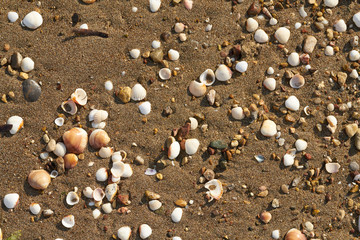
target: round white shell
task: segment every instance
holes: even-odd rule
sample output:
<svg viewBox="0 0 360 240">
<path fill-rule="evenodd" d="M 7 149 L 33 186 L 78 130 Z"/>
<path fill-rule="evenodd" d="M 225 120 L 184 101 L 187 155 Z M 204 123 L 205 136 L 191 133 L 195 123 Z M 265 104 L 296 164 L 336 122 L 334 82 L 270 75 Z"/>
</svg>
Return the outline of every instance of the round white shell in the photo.
<svg viewBox="0 0 360 240">
<path fill-rule="evenodd" d="M 231 111 L 232 117 L 237 120 L 241 120 L 245 118 L 245 115 L 243 111 L 242 107 L 234 107 L 236 108 L 232 108 Z"/>
<path fill-rule="evenodd" d="M 139 230 L 139 234 L 141 239 L 145 239 L 149 237 L 152 233 L 152 230 L 150 226 L 146 224 L 142 224 L 141 226 L 140 224 Z"/>
<path fill-rule="evenodd" d="M 28 13 L 24 18 L 21 23 L 21 25 L 31 29 L 36 29 L 42 25 L 43 21 L 43 19 L 41 15 L 37 12 L 35 11 L 31 11 L 33 12 Z"/>
<path fill-rule="evenodd" d="M 116 151 L 118 152 L 114 152 L 111 157 L 113 163 L 118 162 L 123 160 L 122 156 L 120 151 Z"/>
<path fill-rule="evenodd" d="M 175 61 L 179 59 L 180 55 L 178 51 L 173 49 L 170 49 L 168 52 L 168 56 L 170 60 Z"/>
<path fill-rule="evenodd" d="M 171 218 L 174 223 L 176 223 L 180 222 L 180 221 L 182 217 L 183 212 L 182 208 L 177 207 L 177 208 L 174 209 L 171 215 Z"/>
<path fill-rule="evenodd" d="M 191 81 L 189 87 L 189 91 L 192 95 L 196 97 L 200 97 L 204 95 L 206 92 L 206 85 L 203 83 L 202 83 L 195 81 Z"/>
<path fill-rule="evenodd" d="M 30 209 L 30 212 L 34 215 L 36 215 L 40 213 L 41 209 L 40 205 L 37 203 L 31 203 L 30 206 L 29 211 Z"/>
<path fill-rule="evenodd" d="M 152 48 L 156 49 L 160 47 L 161 47 L 161 42 L 157 40 L 154 40 L 151 45 L 152 47 Z"/>
<path fill-rule="evenodd" d="M 211 201 L 214 199 L 219 200 L 221 197 L 223 193 L 223 189 L 222 184 L 219 180 L 215 179 L 213 179 L 209 181 L 204 185 L 205 188 L 209 190 L 208 192 L 207 190 L 207 194 L 210 198 L 210 202 Z"/>
<path fill-rule="evenodd" d="M 11 11 L 7 13 L 7 15 L 9 22 L 13 23 L 13 22 L 17 21 L 17 20 L 19 17 L 18 13 Z"/>
<path fill-rule="evenodd" d="M 78 104 L 82 106 L 86 105 L 87 101 L 87 93 L 81 88 L 79 88 L 75 90 L 75 92 L 71 95 L 71 99 Z"/>
<path fill-rule="evenodd" d="M 264 43 L 268 42 L 269 38 L 269 37 L 264 30 L 260 29 L 259 29 L 257 30 L 256 31 L 254 37 L 255 41 L 259 43 Z"/>
<path fill-rule="evenodd" d="M 152 12 L 157 12 L 159 9 L 161 5 L 161 0 L 149 0 L 149 5 L 151 13 Z"/>
<path fill-rule="evenodd" d="M 117 232 L 117 235 L 120 240 L 128 240 L 130 238 L 131 232 L 131 228 L 128 226 L 124 226 L 120 228 L 119 228 Z"/>
<path fill-rule="evenodd" d="M 298 111 L 300 107 L 300 103 L 297 97 L 295 96 L 290 96 L 285 102 L 285 107 L 289 109 L 290 110 L 294 111 Z"/>
<path fill-rule="evenodd" d="M 108 112 L 104 110 L 97 110 L 93 115 L 93 121 L 96 123 L 100 123 L 102 122 L 108 118 Z M 90 119 L 90 116 L 89 117 Z"/>
<path fill-rule="evenodd" d="M 291 78 L 289 83 L 291 87 L 297 89 L 302 87 L 303 85 L 304 87 L 305 81 L 304 77 L 298 74 L 297 74 L 295 75 Z"/>
<path fill-rule="evenodd" d="M 274 35 L 277 40 L 282 44 L 286 44 L 288 41 L 290 37 L 290 30 L 284 27 L 281 27 L 277 29 Z"/>
<path fill-rule="evenodd" d="M 302 151 L 306 150 L 307 146 L 308 145 L 306 141 L 302 139 L 297 139 L 295 143 L 296 150 L 300 152 L 301 151 Z"/>
<path fill-rule="evenodd" d="M 125 169 L 125 164 L 121 161 L 113 163 L 113 165 L 110 171 L 111 171 L 113 177 L 117 178 L 121 177 L 124 173 Z"/>
<path fill-rule="evenodd" d="M 99 218 L 101 214 L 100 210 L 98 209 L 94 209 L 92 213 L 92 214 L 94 218 L 95 219 Z"/>
<path fill-rule="evenodd" d="M 276 88 L 276 80 L 273 78 L 266 78 L 263 83 L 264 87 L 270 91 L 274 91 Z"/>
<path fill-rule="evenodd" d="M 338 20 L 337 20 L 334 25 L 335 30 L 339 32 L 345 32 L 347 30 L 347 26 L 344 20 L 342 19 Z"/>
<path fill-rule="evenodd" d="M 248 18 L 246 22 L 246 30 L 249 32 L 253 32 L 257 29 L 259 25 L 257 21 L 253 18 Z"/>
<path fill-rule="evenodd" d="M 359 29 L 360 25 L 360 12 L 356 12 L 358 13 L 354 14 L 352 19 L 355 24 Z"/>
<path fill-rule="evenodd" d="M 267 137 L 271 137 L 275 135 L 277 133 L 276 124 L 271 120 L 265 120 L 262 125 L 260 130 L 262 135 Z"/>
<path fill-rule="evenodd" d="M 237 63 L 235 68 L 236 68 L 237 71 L 241 73 L 246 72 L 248 67 L 248 63 L 245 61 L 241 61 Z"/>
<path fill-rule="evenodd" d="M 75 219 L 73 215 L 67 215 L 69 216 L 65 216 L 62 220 L 62 225 L 67 228 L 72 228 L 75 224 Z"/>
<path fill-rule="evenodd" d="M 185 142 L 185 151 L 188 155 L 192 155 L 196 153 L 199 147 L 200 143 L 198 139 L 193 138 L 191 139 L 187 139 Z"/>
<path fill-rule="evenodd" d="M 131 49 L 133 50 L 129 50 L 131 51 L 129 52 L 131 57 L 134 59 L 137 59 L 140 55 L 140 50 L 138 49 Z"/>
<path fill-rule="evenodd" d="M 159 200 L 151 200 L 151 202 L 150 200 L 148 204 L 150 209 L 150 210 L 155 211 L 161 208 L 162 204 Z"/>
<path fill-rule="evenodd" d="M 160 69 L 160 70 L 158 74 L 160 78 L 160 79 L 165 80 L 167 80 L 171 78 L 172 74 L 171 75 L 171 70 L 168 68 L 164 68 Z"/>
<path fill-rule="evenodd" d="M 110 158 L 113 152 L 113 149 L 110 147 L 102 147 L 99 151 L 99 156 L 104 159 L 106 158 Z"/>
<path fill-rule="evenodd" d="M 93 128 L 100 129 L 104 129 L 106 125 L 106 122 L 99 122 L 101 123 L 92 122 L 91 125 Z"/>
<path fill-rule="evenodd" d="M 66 199 L 66 203 L 71 206 L 78 204 L 80 199 L 76 192 L 71 191 L 71 192 L 68 193 Z"/>
<path fill-rule="evenodd" d="M 102 209 L 104 212 L 104 213 L 108 214 L 112 212 L 113 209 L 112 208 L 111 203 L 106 203 L 102 205 Z"/>
<path fill-rule="evenodd" d="M 58 142 L 55 147 L 55 150 L 53 152 L 56 156 L 60 157 L 64 157 L 66 153 L 66 147 L 64 143 L 62 142 Z"/>
<path fill-rule="evenodd" d="M 14 134 L 18 132 L 23 126 L 24 121 L 23 120 L 21 117 L 17 116 L 13 116 L 11 117 L 7 120 L 7 124 L 9 124 L 13 125 L 9 132 L 12 134 Z"/>
<path fill-rule="evenodd" d="M 29 72 L 33 70 L 34 68 L 34 62 L 31 58 L 27 57 L 25 57 L 21 62 L 21 68 L 23 72 Z"/>
<path fill-rule="evenodd" d="M 144 102 L 143 102 L 139 104 L 139 109 L 140 113 L 144 115 L 148 115 L 151 111 L 151 103 L 148 101 Z"/>
<path fill-rule="evenodd" d="M 216 79 L 220 81 L 225 81 L 229 80 L 232 76 L 232 70 L 231 72 L 230 68 L 223 64 L 222 64 L 216 69 L 215 73 Z"/>
<path fill-rule="evenodd" d="M 352 61 L 358 61 L 360 58 L 360 53 L 356 50 L 351 50 L 349 54 L 349 59 Z"/>
<path fill-rule="evenodd" d="M 180 151 L 180 146 L 179 142 L 175 141 L 176 142 L 173 142 L 170 146 L 168 150 L 168 157 L 170 160 L 174 159 L 179 155 Z"/>
<path fill-rule="evenodd" d="M 19 201 L 19 194 L 15 193 L 9 193 L 11 194 L 6 194 L 4 197 L 3 201 L 6 208 L 11 209 L 15 208 Z"/>
<path fill-rule="evenodd" d="M 83 190 L 83 194 L 86 198 L 90 198 L 90 200 L 93 196 L 93 191 L 91 187 L 87 187 Z"/>
<path fill-rule="evenodd" d="M 184 31 L 185 27 L 186 26 L 182 23 L 181 23 L 177 22 L 179 23 L 175 23 L 174 29 L 176 33 L 180 33 Z"/>
<path fill-rule="evenodd" d="M 194 130 L 198 127 L 198 122 L 196 118 L 190 117 L 189 118 L 191 126 L 192 127 L 189 129 Z"/>
<path fill-rule="evenodd" d="M 63 102 L 62 101 L 61 107 L 63 110 L 63 111 L 72 115 L 76 114 L 77 110 L 77 108 L 76 103 L 72 100 L 68 100 Z"/>
<path fill-rule="evenodd" d="M 96 175 L 96 180 L 102 182 L 102 181 L 106 181 L 108 178 L 108 173 L 106 169 L 107 168 L 101 168 L 97 170 Z"/>
<path fill-rule="evenodd" d="M 98 202 L 101 201 L 103 201 L 101 200 L 105 197 L 105 193 L 102 188 L 96 188 L 93 192 L 93 199 Z"/>
<path fill-rule="evenodd" d="M 136 83 L 132 89 L 131 94 L 131 99 L 134 101 L 139 101 L 143 100 L 146 96 L 146 90 L 142 85 L 137 83 L 137 85 Z"/>
<path fill-rule="evenodd" d="M 206 69 L 200 76 L 199 78 L 200 82 L 206 84 L 204 85 L 208 86 L 212 85 L 215 81 L 216 80 L 215 75 L 213 71 L 214 70 L 208 69 Z"/>
<path fill-rule="evenodd" d="M 113 89 L 113 85 L 112 81 L 109 80 L 105 82 L 104 85 L 104 86 L 107 91 L 111 91 Z"/>
<path fill-rule="evenodd" d="M 56 125 L 60 127 L 63 126 L 64 122 L 65 122 L 64 118 L 60 117 L 59 117 L 55 119 L 54 122 Z"/>
<path fill-rule="evenodd" d="M 331 163 L 326 163 L 325 166 L 326 171 L 329 173 L 334 173 L 338 172 L 341 166 L 339 163 L 333 162 L 329 162 Z"/>
<path fill-rule="evenodd" d="M 88 116 L 88 118 L 90 122 L 93 121 L 94 121 L 94 119 L 95 113 L 99 110 L 95 109 L 92 109 L 94 110 L 91 110 Z"/>
</svg>

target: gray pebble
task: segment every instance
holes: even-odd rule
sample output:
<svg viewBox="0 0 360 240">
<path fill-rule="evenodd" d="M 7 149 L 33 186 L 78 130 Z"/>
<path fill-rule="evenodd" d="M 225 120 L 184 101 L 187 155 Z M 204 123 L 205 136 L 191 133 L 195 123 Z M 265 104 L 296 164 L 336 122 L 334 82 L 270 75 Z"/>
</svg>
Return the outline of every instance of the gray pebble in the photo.
<svg viewBox="0 0 360 240">
<path fill-rule="evenodd" d="M 24 81 L 22 85 L 23 85 L 23 92 L 25 100 L 26 100 L 29 102 L 34 102 L 38 100 L 41 94 L 41 88 L 38 83 L 33 80 L 28 79 Z"/>
<path fill-rule="evenodd" d="M 351 171 L 358 171 L 359 169 L 359 164 L 356 162 L 354 161 L 350 163 L 349 167 Z"/>
<path fill-rule="evenodd" d="M 14 53 L 11 57 L 11 67 L 15 69 L 20 68 L 22 59 L 23 59 L 22 55 L 18 52 Z"/>
</svg>

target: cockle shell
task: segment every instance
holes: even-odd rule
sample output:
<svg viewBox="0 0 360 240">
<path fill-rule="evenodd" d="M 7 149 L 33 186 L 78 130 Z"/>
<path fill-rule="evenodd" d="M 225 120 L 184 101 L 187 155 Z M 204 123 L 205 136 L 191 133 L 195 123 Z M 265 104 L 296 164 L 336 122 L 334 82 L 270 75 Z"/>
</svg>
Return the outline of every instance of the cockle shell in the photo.
<svg viewBox="0 0 360 240">
<path fill-rule="evenodd" d="M 121 161 L 124 161 L 126 159 L 127 153 L 123 150 L 119 150 L 121 151 L 114 152 L 111 157 L 113 163 Z"/>
<path fill-rule="evenodd" d="M 200 97 L 204 95 L 206 92 L 206 85 L 203 83 L 202 83 L 195 81 L 191 81 L 189 87 L 189 91 L 192 95 L 196 97 Z"/>
<path fill-rule="evenodd" d="M 102 182 L 107 180 L 108 178 L 108 173 L 106 168 L 102 168 L 98 169 L 95 176 L 96 176 L 96 180 Z"/>
<path fill-rule="evenodd" d="M 27 57 L 25 57 L 21 62 L 21 67 L 22 71 L 27 73 L 28 72 L 32 71 L 34 68 L 34 62 L 31 58 Z"/>
<path fill-rule="evenodd" d="M 160 78 L 160 79 L 165 80 L 167 80 L 171 78 L 172 74 L 170 69 L 168 68 L 164 68 L 160 69 L 160 70 L 158 74 Z"/>
<path fill-rule="evenodd" d="M 100 123 L 104 121 L 108 118 L 108 112 L 104 110 L 97 110 L 95 111 L 95 109 L 91 111 L 89 115 L 89 120 L 92 119 L 93 119 L 92 121 L 96 123 Z M 94 110 L 95 112 L 93 112 Z M 91 117 L 90 115 L 91 113 Z"/>
<path fill-rule="evenodd" d="M 150 210 L 155 211 L 161 208 L 162 204 L 159 200 L 151 200 L 151 202 L 150 200 L 148 204 L 150 209 Z"/>
<path fill-rule="evenodd" d="M 130 238 L 131 234 L 131 232 L 132 232 L 130 227 L 128 226 L 124 226 L 120 228 L 119 228 L 117 232 L 117 237 L 121 240 L 128 240 Z"/>
<path fill-rule="evenodd" d="M 78 204 L 80 199 L 76 192 L 72 191 L 68 193 L 66 197 L 66 203 L 71 206 Z"/>
<path fill-rule="evenodd" d="M 191 123 L 191 128 L 189 129 L 194 130 L 198 127 L 198 122 L 196 118 L 190 117 L 189 116 L 190 125 Z"/>
<path fill-rule="evenodd" d="M 46 189 L 50 183 L 51 182 L 51 178 L 48 172 L 42 169 L 38 170 L 35 170 L 31 171 L 28 177 L 28 181 L 29 185 L 35 189 L 42 190 Z"/>
<path fill-rule="evenodd" d="M 237 63 L 235 67 L 235 68 L 238 72 L 243 73 L 247 71 L 248 67 L 248 63 L 245 61 L 241 61 Z"/>
<path fill-rule="evenodd" d="M 213 199 L 218 200 L 222 197 L 223 191 L 222 183 L 218 180 L 217 179 L 213 179 L 209 181 L 203 186 L 209 190 L 209 191 L 206 192 L 207 196 L 211 199 L 208 201 L 212 201 Z"/>
<path fill-rule="evenodd" d="M 113 152 L 113 148 L 109 147 L 102 147 L 99 151 L 99 156 L 104 159 L 109 158 L 110 158 Z"/>
<path fill-rule="evenodd" d="M 230 68 L 223 64 L 220 64 L 218 68 L 216 69 L 215 74 L 217 80 L 221 81 L 225 81 L 229 80 L 232 76 L 232 70 L 231 72 Z"/>
<path fill-rule="evenodd" d="M 30 29 L 36 29 L 41 26 L 43 22 L 43 18 L 42 17 L 38 12 L 34 11 L 28 13 L 24 18 L 21 23 L 21 25 L 26 27 Z"/>
<path fill-rule="evenodd" d="M 65 168 L 68 169 L 74 168 L 77 164 L 78 163 L 78 159 L 77 155 L 76 155 L 72 153 L 69 153 L 67 154 L 63 157 L 64 161 Z"/>
<path fill-rule="evenodd" d="M 259 25 L 257 21 L 253 18 L 248 18 L 246 22 L 246 30 L 249 32 L 253 32 L 257 29 Z"/>
<path fill-rule="evenodd" d="M 78 154 L 83 153 L 85 149 L 87 146 L 88 139 L 88 135 L 86 131 L 85 130 L 81 128 L 75 127 L 65 132 L 62 137 L 65 145 L 68 152 Z"/>
<path fill-rule="evenodd" d="M 96 129 L 90 134 L 89 139 L 89 143 L 92 148 L 96 149 L 100 149 L 101 147 L 105 147 L 110 142 L 110 138 L 106 132 L 104 130 L 100 129 Z"/>
<path fill-rule="evenodd" d="M 139 234 L 141 239 L 145 239 L 149 237 L 150 237 L 151 233 L 152 235 L 152 230 L 150 226 L 146 224 L 141 224 L 139 228 Z"/>
<path fill-rule="evenodd" d="M 276 80 L 273 78 L 266 78 L 263 83 L 264 87 L 269 90 L 272 91 L 274 91 L 276 88 Z"/>
<path fill-rule="evenodd" d="M 151 103 L 148 101 L 146 101 L 139 104 L 139 109 L 140 113 L 144 115 L 148 115 L 151 111 Z"/>
<path fill-rule="evenodd" d="M 111 202 L 115 199 L 114 198 L 116 195 L 118 191 L 118 189 L 119 189 L 117 184 L 116 183 L 112 183 L 112 184 L 107 185 L 105 189 L 105 195 L 108 201 Z"/>
<path fill-rule="evenodd" d="M 132 89 L 131 94 L 131 99 L 134 101 L 139 101 L 143 100 L 146 96 L 146 90 L 142 85 L 137 83 L 137 85 L 136 83 Z"/>
<path fill-rule="evenodd" d="M 64 157 L 66 153 L 66 147 L 64 143 L 60 142 L 58 142 L 57 144 L 56 142 L 55 149 L 53 152 L 56 156 L 60 157 Z"/>
<path fill-rule="evenodd" d="M 77 88 L 79 89 L 76 89 L 74 93 L 72 93 L 71 98 L 74 102 L 82 106 L 86 105 L 87 101 L 87 95 L 85 91 L 81 88 Z"/>
<path fill-rule="evenodd" d="M 66 120 L 62 117 L 59 117 L 55 119 L 54 122 L 56 125 L 60 127 L 63 126 L 63 125 L 65 121 Z"/>
<path fill-rule="evenodd" d="M 241 120 L 245 118 L 245 115 L 243 111 L 242 107 L 236 107 L 231 109 L 231 113 L 232 117 L 236 120 Z"/>
<path fill-rule="evenodd" d="M 11 194 L 6 194 L 4 197 L 3 201 L 6 208 L 11 209 L 15 208 L 18 205 L 19 201 L 19 194 L 15 193 L 9 193 Z"/>
<path fill-rule="evenodd" d="M 192 155 L 196 153 L 199 147 L 200 143 L 198 139 L 192 138 L 194 139 L 187 139 L 185 142 L 185 151 L 188 155 Z"/>
<path fill-rule="evenodd" d="M 170 146 L 168 150 L 168 157 L 170 160 L 174 159 L 179 155 L 180 151 L 180 146 L 179 142 L 175 141 L 176 142 L 173 142 Z"/>
<path fill-rule="evenodd" d="M 277 133 L 276 124 L 271 120 L 264 120 L 264 121 L 261 127 L 261 131 L 260 129 L 262 135 L 267 137 L 271 137 L 275 135 Z"/>
<path fill-rule="evenodd" d="M 31 203 L 29 208 L 30 212 L 34 215 L 36 215 L 40 213 L 41 209 L 40 205 L 37 203 Z"/>
<path fill-rule="evenodd" d="M 307 237 L 297 229 L 293 228 L 289 230 L 286 235 L 284 240 L 307 240 Z"/>
<path fill-rule="evenodd" d="M 7 120 L 7 124 L 12 125 L 12 127 L 9 132 L 14 135 L 16 133 L 23 127 L 24 123 L 23 119 L 21 117 L 17 116 L 13 116 L 11 117 Z"/>
<path fill-rule="evenodd" d="M 303 76 L 299 74 L 296 74 L 291 78 L 289 83 L 291 87 L 296 89 L 300 88 L 305 85 L 305 80 Z"/>
<path fill-rule="evenodd" d="M 215 81 L 216 80 L 215 75 L 213 71 L 214 70 L 208 69 L 206 69 L 200 76 L 199 78 L 200 82 L 206 84 L 204 85 L 208 86 L 212 85 Z"/>
<path fill-rule="evenodd" d="M 264 223 L 266 224 L 269 223 L 272 217 L 271 213 L 266 211 L 262 212 L 259 216 L 260 220 Z"/>
<path fill-rule="evenodd" d="M 72 100 L 66 100 L 68 101 L 64 101 L 61 105 L 61 109 L 62 107 L 63 111 L 72 115 L 75 115 L 77 111 L 77 107 L 74 101 Z"/>
<path fill-rule="evenodd" d="M 171 218 L 174 223 L 176 223 L 180 222 L 180 221 L 182 217 L 183 212 L 182 208 L 178 207 L 176 208 L 175 208 L 171 214 Z"/>
<path fill-rule="evenodd" d="M 93 199 L 98 202 L 99 201 L 103 201 L 101 200 L 105 197 L 105 193 L 102 188 L 96 188 L 93 192 Z"/>
<path fill-rule="evenodd" d="M 65 216 L 62 220 L 62 225 L 65 227 L 70 229 L 71 228 L 75 225 L 75 219 L 73 215 L 69 215 Z"/>
</svg>

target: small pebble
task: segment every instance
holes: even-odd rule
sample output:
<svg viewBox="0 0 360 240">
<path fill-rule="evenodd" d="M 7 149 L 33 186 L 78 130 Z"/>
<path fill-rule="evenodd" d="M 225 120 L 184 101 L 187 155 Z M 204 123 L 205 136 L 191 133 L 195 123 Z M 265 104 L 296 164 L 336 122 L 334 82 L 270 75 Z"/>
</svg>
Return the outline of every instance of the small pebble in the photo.
<svg viewBox="0 0 360 240">
<path fill-rule="evenodd" d="M 23 87 L 23 92 L 25 100 L 29 102 L 34 102 L 38 100 L 41 94 L 41 88 L 38 83 L 33 80 L 28 79 L 24 81 L 22 85 Z"/>
<path fill-rule="evenodd" d="M 325 51 L 325 55 L 328 56 L 333 56 L 334 54 L 334 50 L 332 46 L 326 46 Z"/>
<path fill-rule="evenodd" d="M 358 171 L 359 169 L 359 164 L 356 162 L 354 161 L 350 163 L 349 166 L 350 170 L 353 171 Z"/>
<path fill-rule="evenodd" d="M 109 91 L 111 91 L 113 88 L 113 83 L 109 80 L 107 81 L 106 81 L 104 85 L 106 90 Z"/>
</svg>

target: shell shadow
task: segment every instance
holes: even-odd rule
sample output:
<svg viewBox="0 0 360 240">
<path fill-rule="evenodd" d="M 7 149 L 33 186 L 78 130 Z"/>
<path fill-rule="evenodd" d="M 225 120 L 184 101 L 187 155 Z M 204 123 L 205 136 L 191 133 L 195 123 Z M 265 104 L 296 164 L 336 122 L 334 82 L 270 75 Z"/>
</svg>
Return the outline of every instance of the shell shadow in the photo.
<svg viewBox="0 0 360 240">
<path fill-rule="evenodd" d="M 23 186 L 25 193 L 29 196 L 38 196 L 42 194 L 41 191 L 35 189 L 31 187 L 27 180 L 27 178 L 24 182 Z"/>
</svg>

